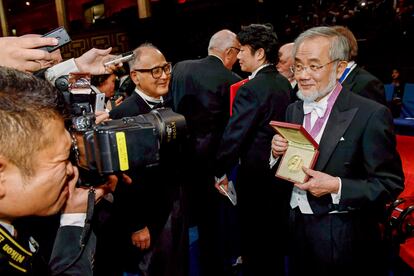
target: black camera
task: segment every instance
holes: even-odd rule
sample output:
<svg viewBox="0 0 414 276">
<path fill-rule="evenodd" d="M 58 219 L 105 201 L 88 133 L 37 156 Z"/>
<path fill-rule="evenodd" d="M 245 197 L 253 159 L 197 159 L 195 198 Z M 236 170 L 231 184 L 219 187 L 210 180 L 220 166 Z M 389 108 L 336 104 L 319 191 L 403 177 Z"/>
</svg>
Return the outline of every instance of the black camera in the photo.
<svg viewBox="0 0 414 276">
<path fill-rule="evenodd" d="M 79 102 L 80 98 L 73 94 L 63 91 L 68 102 L 71 116 L 71 122 L 69 129 L 73 139 L 73 154 L 72 158 L 80 170 L 80 175 L 81 185 L 86 186 L 90 186 L 97 185 L 102 183 L 102 176 L 110 174 L 114 174 L 128 170 L 151 166 L 158 164 L 160 160 L 160 150 L 163 145 L 173 143 L 183 137 L 186 129 L 186 123 L 183 116 L 174 112 L 169 108 L 161 108 L 153 110 L 146 114 L 114 120 L 110 120 L 97 125 L 95 123 L 95 118 L 93 110 L 93 103 L 89 102 Z M 90 100 L 95 97 L 89 97 Z"/>
</svg>

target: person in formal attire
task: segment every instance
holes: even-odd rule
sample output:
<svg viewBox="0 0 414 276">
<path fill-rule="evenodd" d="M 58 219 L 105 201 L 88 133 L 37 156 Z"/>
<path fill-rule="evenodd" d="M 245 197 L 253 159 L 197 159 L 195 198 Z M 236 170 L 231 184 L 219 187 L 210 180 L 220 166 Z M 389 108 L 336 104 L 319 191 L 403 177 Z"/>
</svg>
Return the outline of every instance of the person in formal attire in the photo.
<svg viewBox="0 0 414 276">
<path fill-rule="evenodd" d="M 299 99 L 297 98 L 296 93 L 298 89 L 297 83 L 292 72 L 291 67 L 293 64 L 293 60 L 292 51 L 294 43 L 286 43 L 279 48 L 278 55 L 278 62 L 276 65 L 276 67 L 279 73 L 288 79 L 292 87 L 290 96 L 291 98 L 291 102 L 294 102 Z"/>
<path fill-rule="evenodd" d="M 356 60 L 358 52 L 358 44 L 356 39 L 353 33 L 346 27 L 339 25 L 331 27 L 336 31 L 346 37 L 350 46 L 348 55 L 346 61 L 348 61 L 348 64 L 339 80 L 344 88 L 345 88 L 364 97 L 371 99 L 380 103 L 386 106 L 385 89 L 383 83 L 377 78 L 369 72 L 357 65 Z"/>
<path fill-rule="evenodd" d="M 285 111 L 290 100 L 289 93 L 291 87 L 288 80 L 277 72 L 276 67 L 272 62 L 277 61 L 278 49 L 278 39 L 271 25 L 251 24 L 242 28 L 237 37 L 241 45 L 237 58 L 243 71 L 251 73 L 250 80 L 239 88 L 235 97 L 231 116 L 222 137 L 216 158 L 215 174 L 217 178 L 215 186 L 221 192 L 220 186 L 226 191 L 228 186 L 228 174 L 232 168 L 239 164 L 236 179 L 236 187 L 241 227 L 241 249 L 243 265 L 243 275 L 283 275 L 283 252 L 281 244 L 283 237 L 274 234 L 283 231 L 282 218 L 277 216 L 284 206 L 281 187 L 276 185 L 268 164 L 269 154 L 273 131 L 268 122 L 274 120 L 283 120 Z"/>
<path fill-rule="evenodd" d="M 185 146 L 185 154 L 183 158 L 186 164 L 183 178 L 188 180 L 186 186 L 187 198 L 190 202 L 188 208 L 191 216 L 190 220 L 191 226 L 198 226 L 201 270 L 201 275 L 222 275 L 230 270 L 230 265 L 226 268 L 226 245 L 231 239 L 230 233 L 225 234 L 220 229 L 220 208 L 225 204 L 229 204 L 226 199 L 218 194 L 214 187 L 214 162 L 220 140 L 229 117 L 229 97 L 230 85 L 240 81 L 240 77 L 231 71 L 241 47 L 234 33 L 228 30 L 220 30 L 211 37 L 208 47 L 208 56 L 201 59 L 181 61 L 176 64 L 173 69 L 170 90 L 174 110 L 185 116 L 188 130 L 188 139 Z"/>
<path fill-rule="evenodd" d="M 172 245 L 174 239 L 181 239 L 182 230 L 180 222 L 181 214 L 177 200 L 179 192 L 174 170 L 174 156 L 168 147 L 162 147 L 160 151 L 160 165 L 147 168 L 135 168 L 130 173 L 134 183 L 129 186 L 120 186 L 114 196 L 113 227 L 121 236 L 122 251 L 127 253 L 117 257 L 123 264 L 122 270 L 134 274 L 141 273 L 145 275 L 183 275 L 187 267 L 179 262 L 184 260 L 188 250 L 177 248 L 185 243 L 178 242 Z M 147 113 L 154 109 L 164 106 L 165 101 L 164 97 L 168 92 L 172 66 L 170 62 L 167 62 L 160 50 L 150 43 L 146 43 L 141 45 L 134 50 L 135 58 L 129 62 L 131 80 L 136 84 L 135 91 L 118 106 L 109 112 L 110 119 L 119 119 Z M 111 259 L 114 255 L 100 254 L 104 259 L 100 259 L 100 264 L 111 265 Z M 104 266 L 100 271 L 103 275 L 113 268 Z M 108 236 L 113 236 L 110 230 Z M 105 246 L 107 241 L 103 238 Z M 117 244 L 112 244 L 116 249 Z M 173 233 L 179 233 L 172 237 Z M 172 249 L 177 250 L 173 254 Z M 135 141 L 139 143 L 144 141 Z"/>
<path fill-rule="evenodd" d="M 289 233 L 289 275 L 388 275 L 384 249 L 381 239 L 379 224 L 383 218 L 386 203 L 394 201 L 404 188 L 404 178 L 399 155 L 396 149 L 396 141 L 390 112 L 384 105 L 352 93 L 340 84 L 339 80 L 347 64 L 349 44 L 345 37 L 330 27 L 315 27 L 304 32 L 296 39 L 293 52 L 295 61 L 293 68 L 299 87 L 298 97 L 302 100 L 290 105 L 286 112 L 286 121 L 290 123 L 301 124 L 319 145 L 319 156 L 313 169 L 301 167 L 310 178 L 304 183 L 294 183 L 290 198 Z M 278 160 L 288 148 L 288 141 L 278 134 L 272 139 L 272 156 Z"/>
<path fill-rule="evenodd" d="M 0 275 L 20 275 L 24 273 L 31 275 L 93 275 L 93 260 L 96 239 L 92 232 L 89 237 L 83 235 L 86 214 L 88 189 L 75 187 L 79 176 L 77 168 L 68 160 L 72 143 L 71 137 L 65 128 L 64 121 L 65 112 L 61 95 L 47 82 L 27 73 L 0 66 L 0 142 L 1 146 L 0 151 Z M 61 219 L 49 265 L 42 261 L 42 257 L 38 254 L 39 244 L 32 238 L 24 239 L 22 233 L 29 229 L 16 229 L 13 224 L 16 219 L 31 216 L 49 216 L 57 213 L 62 210 Z M 94 187 L 97 199 L 116 184 L 116 178 L 110 177 L 106 186 Z"/>
<path fill-rule="evenodd" d="M 401 76 L 400 70 L 396 68 L 394 68 L 391 73 L 391 83 L 393 86 L 393 91 L 391 99 L 391 101 L 387 103 L 392 113 L 394 118 L 397 118 L 401 116 L 402 101 L 404 93 L 405 82 Z"/>
</svg>

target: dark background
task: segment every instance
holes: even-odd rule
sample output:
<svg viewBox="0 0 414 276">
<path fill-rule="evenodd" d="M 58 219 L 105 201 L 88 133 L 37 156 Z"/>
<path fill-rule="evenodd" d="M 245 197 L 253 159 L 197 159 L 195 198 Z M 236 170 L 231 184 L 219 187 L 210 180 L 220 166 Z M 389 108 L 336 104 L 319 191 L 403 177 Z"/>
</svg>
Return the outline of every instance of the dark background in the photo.
<svg viewBox="0 0 414 276">
<path fill-rule="evenodd" d="M 143 42 L 151 42 L 160 48 L 168 60 L 175 62 L 185 59 L 206 56 L 208 41 L 212 34 L 220 29 L 227 28 L 237 33 L 242 25 L 254 23 L 272 23 L 281 43 L 293 41 L 298 34 L 310 27 L 322 25 L 345 25 L 353 31 L 358 41 L 360 49 L 357 62 L 378 77 L 385 83 L 390 82 L 391 69 L 399 68 L 405 81 L 414 82 L 414 54 L 414 0 L 296 0 L 150 0 L 151 17 L 143 19 L 138 18 L 137 0 L 100 0 L 96 1 L 80 0 L 66 0 L 68 31 L 72 38 L 90 36 L 108 32 L 126 32 L 130 49 L 134 48 Z M 30 7 L 23 0 L 3 0 L 9 23 L 9 27 L 17 35 L 28 33 L 45 33 L 58 26 L 57 17 L 50 16 L 56 13 L 55 0 L 32 0 Z M 94 21 L 89 17 L 93 9 Z M 101 14 L 97 11 L 96 7 L 101 7 Z"/>
</svg>

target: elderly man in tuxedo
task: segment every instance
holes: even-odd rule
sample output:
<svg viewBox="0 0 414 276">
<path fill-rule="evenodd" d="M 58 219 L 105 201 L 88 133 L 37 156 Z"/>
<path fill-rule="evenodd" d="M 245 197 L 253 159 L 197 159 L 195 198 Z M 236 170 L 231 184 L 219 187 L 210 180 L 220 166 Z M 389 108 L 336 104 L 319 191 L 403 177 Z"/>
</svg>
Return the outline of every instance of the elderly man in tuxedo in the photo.
<svg viewBox="0 0 414 276">
<path fill-rule="evenodd" d="M 286 120 L 291 123 L 302 124 L 319 144 L 320 154 L 313 169 L 303 167 L 303 171 L 310 177 L 305 183 L 293 183 L 290 201 L 290 214 L 289 218 L 290 234 L 289 275 L 387 275 L 385 256 L 379 225 L 386 203 L 395 200 L 404 187 L 404 178 L 400 158 L 396 149 L 396 142 L 392 124 L 392 117 L 388 109 L 382 105 L 344 89 L 338 81 L 347 65 L 349 46 L 346 38 L 331 28 L 325 27 L 317 27 L 305 31 L 296 39 L 294 47 L 294 73 L 299 86 L 298 96 L 302 100 L 290 105 L 286 112 Z M 272 141 L 272 155 L 277 160 L 288 148 L 288 141 L 276 134 Z"/>
<path fill-rule="evenodd" d="M 220 140 L 229 117 L 229 96 L 230 86 L 240 80 L 239 76 L 231 71 L 241 47 L 235 33 L 225 29 L 217 32 L 211 37 L 208 47 L 208 55 L 200 59 L 180 61 L 173 68 L 171 84 L 171 94 L 173 106 L 175 111 L 184 115 L 186 119 L 188 130 L 188 139 L 185 144 L 184 161 L 186 165 L 184 180 L 186 181 L 185 189 L 189 203 L 190 221 L 191 226 L 197 225 L 199 235 L 201 275 L 225 275 L 230 269 L 229 254 L 225 252 L 233 241 L 232 237 L 225 234 L 220 220 L 227 204 L 227 199 L 218 194 L 214 187 L 214 161 Z"/>
<path fill-rule="evenodd" d="M 179 263 L 184 262 L 187 249 L 180 249 L 179 246 L 186 246 L 186 241 L 181 242 L 183 224 L 180 223 L 181 211 L 178 200 L 179 193 L 178 185 L 174 178 L 176 161 L 175 146 L 163 145 L 160 150 L 160 164 L 155 166 L 134 169 L 129 171 L 134 183 L 130 186 L 120 185 L 114 196 L 114 209 L 111 222 L 112 230 L 105 230 L 110 237 L 119 232 L 121 237 L 121 243 L 112 242 L 111 247 L 118 248 L 119 244 L 126 253 L 119 256 L 111 254 L 100 254 L 100 272 L 104 275 L 110 271 L 113 275 L 120 270 L 133 274 L 158 275 L 165 273 L 169 275 L 184 275 L 188 265 Z M 147 113 L 154 109 L 165 106 L 165 95 L 168 93 L 172 67 L 160 50 L 152 44 L 144 43 L 134 50 L 135 58 L 129 62 L 130 76 L 136 87 L 133 93 L 124 101 L 109 112 L 110 119 L 119 119 Z M 111 260 L 113 258 L 118 258 L 122 265 L 120 269 L 116 268 Z M 141 143 L 146 141 L 135 141 Z"/>
</svg>

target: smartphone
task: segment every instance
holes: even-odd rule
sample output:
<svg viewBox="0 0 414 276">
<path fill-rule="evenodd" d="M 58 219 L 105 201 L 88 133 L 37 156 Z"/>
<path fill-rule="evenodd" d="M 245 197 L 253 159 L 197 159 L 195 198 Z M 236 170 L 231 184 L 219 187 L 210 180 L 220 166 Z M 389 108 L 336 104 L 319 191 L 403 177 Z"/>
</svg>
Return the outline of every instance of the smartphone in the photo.
<svg viewBox="0 0 414 276">
<path fill-rule="evenodd" d="M 103 93 L 97 93 L 96 96 L 95 106 L 94 111 L 105 111 L 105 94 Z"/>
<path fill-rule="evenodd" d="M 72 41 L 64 27 L 59 27 L 43 35 L 42 37 L 52 37 L 57 39 L 58 40 L 58 44 L 53 46 L 47 46 L 39 48 L 48 52 L 52 52 L 56 50 L 57 49 L 62 47 Z"/>
<path fill-rule="evenodd" d="M 237 195 L 232 181 L 230 181 L 228 182 L 227 191 L 224 189 L 223 185 L 220 185 L 219 187 L 221 191 L 225 194 L 234 206 L 237 204 Z"/>
<path fill-rule="evenodd" d="M 134 54 L 133 51 L 128 51 L 130 52 L 127 52 L 117 56 L 109 61 L 105 62 L 104 65 L 105 66 L 115 65 L 121 63 L 129 61 L 133 59 L 134 58 Z"/>
</svg>

